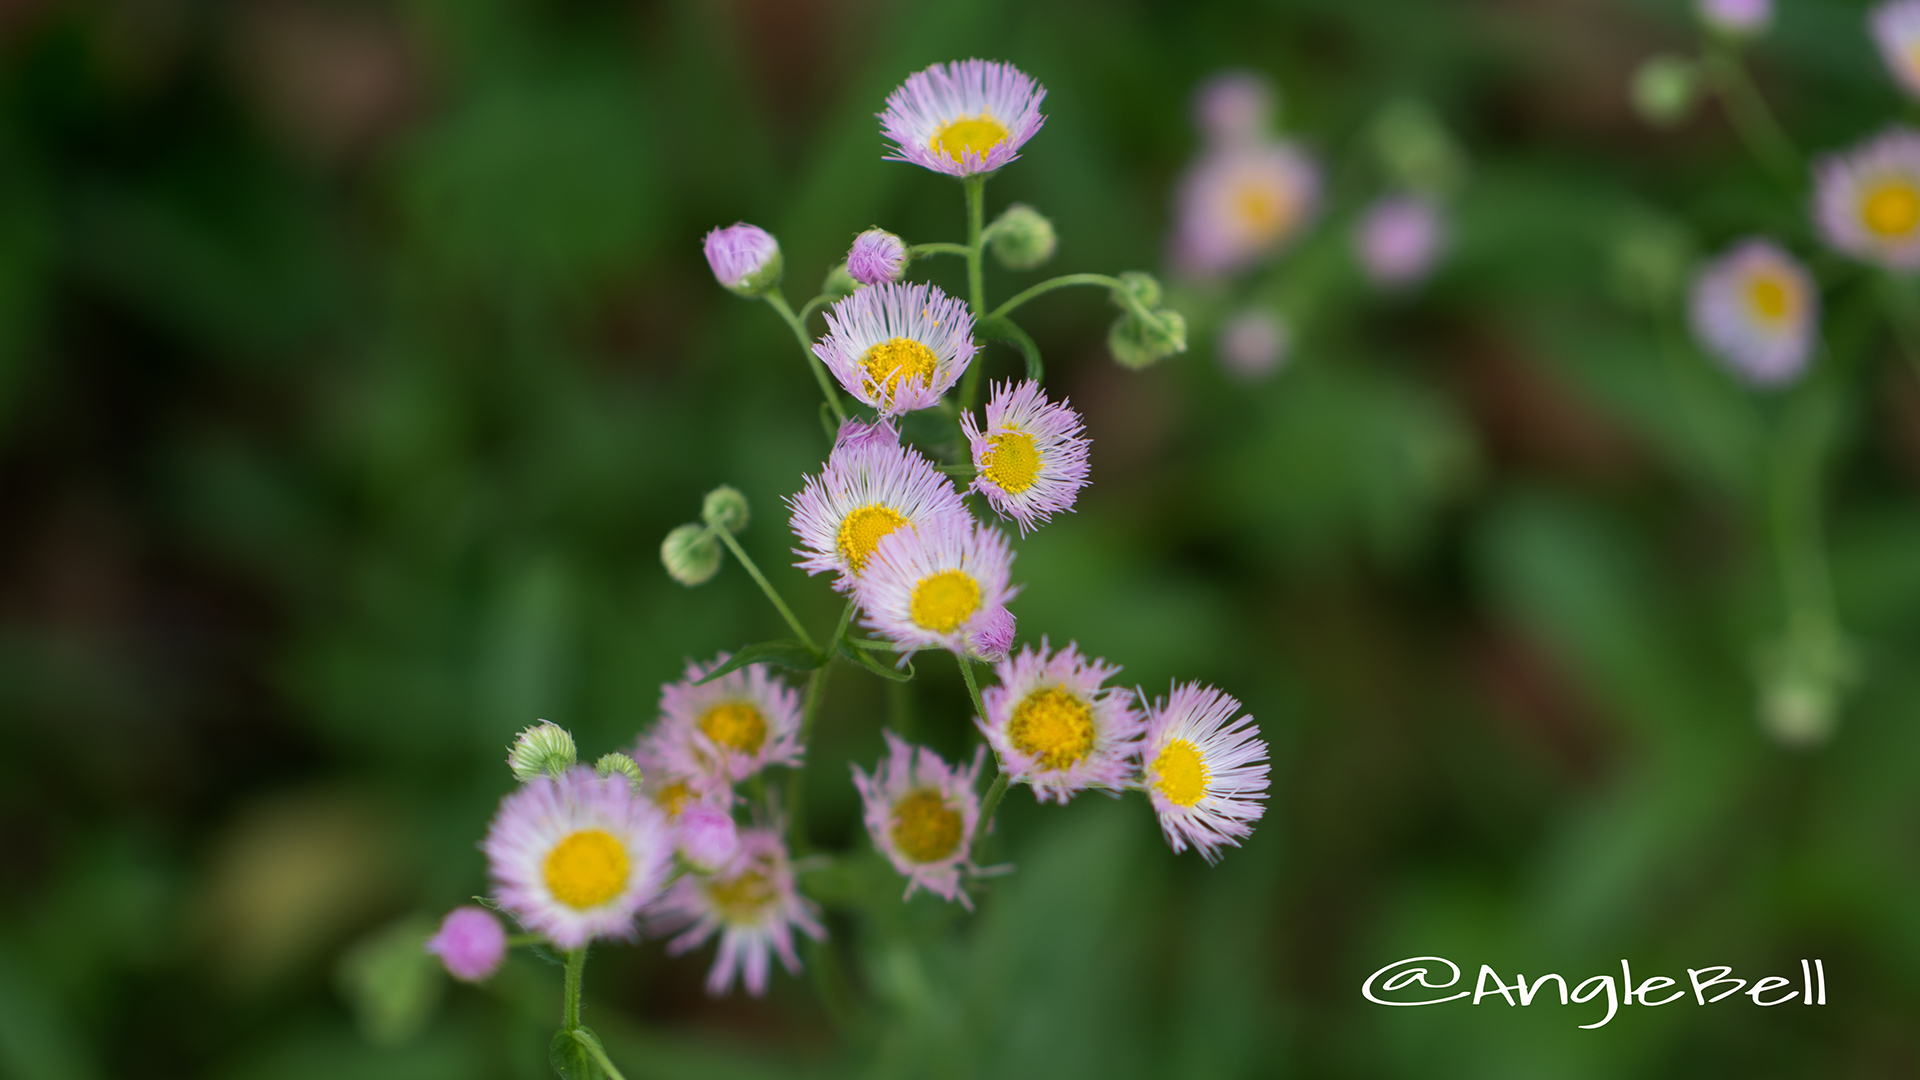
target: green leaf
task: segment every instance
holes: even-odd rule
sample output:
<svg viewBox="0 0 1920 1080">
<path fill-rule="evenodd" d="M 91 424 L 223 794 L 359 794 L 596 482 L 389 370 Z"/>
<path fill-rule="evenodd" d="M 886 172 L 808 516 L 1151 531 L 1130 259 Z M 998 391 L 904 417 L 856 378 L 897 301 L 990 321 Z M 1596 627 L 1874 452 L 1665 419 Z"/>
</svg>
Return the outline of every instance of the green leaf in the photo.
<svg viewBox="0 0 1920 1080">
<path fill-rule="evenodd" d="M 914 678 L 914 670 L 909 660 L 905 673 L 880 663 L 869 654 L 865 649 L 843 639 L 840 644 L 839 650 L 842 655 L 869 671 L 886 679 L 897 682 L 907 682 Z"/>
<path fill-rule="evenodd" d="M 550 1043 L 549 1060 L 557 1074 L 564 1080 L 601 1080 L 603 1074 L 584 1045 L 574 1037 L 575 1032 L 564 1029 L 558 1030 Z"/>
<path fill-rule="evenodd" d="M 1028 378 L 1036 382 L 1043 380 L 1044 370 L 1038 346 L 1025 331 L 1006 317 L 983 319 L 976 327 L 982 336 L 1011 344 L 1021 352 L 1026 361 Z"/>
<path fill-rule="evenodd" d="M 695 685 L 702 685 L 744 666 L 759 663 L 772 663 L 797 671 L 810 671 L 823 666 L 826 658 L 796 639 L 787 638 L 745 646 L 724 663 L 699 680 Z"/>
<path fill-rule="evenodd" d="M 834 415 L 831 406 L 824 400 L 820 405 L 818 414 L 823 428 L 830 440 L 838 439 L 839 424 Z"/>
</svg>

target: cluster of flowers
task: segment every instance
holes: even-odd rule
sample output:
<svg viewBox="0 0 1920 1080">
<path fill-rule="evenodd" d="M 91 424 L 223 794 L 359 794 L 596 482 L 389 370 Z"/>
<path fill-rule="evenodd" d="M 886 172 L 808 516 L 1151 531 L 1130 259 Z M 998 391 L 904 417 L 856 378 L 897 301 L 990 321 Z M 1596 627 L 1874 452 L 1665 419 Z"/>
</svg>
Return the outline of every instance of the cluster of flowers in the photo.
<svg viewBox="0 0 1920 1080">
<path fill-rule="evenodd" d="M 951 651 L 973 692 L 975 662 L 992 663 L 996 682 L 973 697 L 984 745 L 962 766 L 886 732 L 887 755 L 869 772 L 852 767 L 871 841 L 915 890 L 971 906 L 963 879 L 978 872 L 973 853 L 1009 783 L 1027 783 L 1038 800 L 1064 802 L 1080 791 L 1145 791 L 1175 852 L 1194 846 L 1210 862 L 1250 833 L 1267 793 L 1267 747 L 1235 698 L 1201 684 L 1178 684 L 1163 698 L 1108 685 L 1121 669 L 1069 645 L 1015 648 L 1013 548 L 1002 528 L 977 519 L 966 503 L 973 495 L 1024 535 L 1072 508 L 1089 479 L 1088 442 L 1080 415 L 1042 390 L 1029 349 L 1029 378 L 995 383 L 980 416 L 971 410 L 977 327 L 992 320 L 1014 341 L 1025 337 L 1004 316 L 1025 297 L 1061 284 L 1102 284 L 1124 312 L 1110 337 L 1122 362 L 1142 363 L 1183 349 L 1183 322 L 1155 308 L 1158 290 L 1146 276 L 1071 275 L 1036 287 L 989 315 L 980 311 L 979 260 L 987 245 L 1009 267 L 1038 266 L 1056 244 L 1046 218 L 1018 204 L 981 230 L 978 186 L 1040 130 L 1043 89 L 1011 66 L 974 60 L 932 67 L 907 79 L 880 114 L 892 157 L 957 177 L 968 185 L 971 242 L 914 248 L 880 228 L 860 233 L 821 296 L 827 332 L 816 340 L 777 292 L 784 268 L 777 240 L 751 224 L 716 229 L 704 240 L 707 260 L 723 287 L 774 306 L 806 345 L 829 408 L 842 416 L 826 463 L 788 500 L 799 568 L 831 577 L 849 608 L 827 649 L 819 651 L 735 541 L 748 516 L 744 498 L 725 486 L 708 495 L 701 524 L 675 529 L 661 549 L 669 574 L 692 586 L 718 571 L 722 543 L 752 572 L 801 640 L 789 645 L 819 671 L 837 655 L 898 679 L 917 650 Z M 758 799 L 764 769 L 802 767 L 818 682 L 804 694 L 768 671 L 755 647 L 686 668 L 685 678 L 662 688 L 659 721 L 625 753 L 579 766 L 570 734 L 546 722 L 521 734 L 508 759 L 523 785 L 504 800 L 484 842 L 497 905 L 538 938 L 572 954 L 594 939 L 677 932 L 668 950 L 682 952 L 720 936 L 707 989 L 722 995 L 739 979 L 753 995 L 766 991 L 772 958 L 797 971 L 794 935 L 825 936 L 815 908 L 799 891 L 783 817 Z M 429 945 L 457 976 L 481 979 L 497 965 L 507 937 L 484 909 L 458 909 Z M 902 417 L 936 409 L 962 436 L 966 461 L 941 465 L 901 437 Z M 903 277 L 914 257 L 924 253 L 966 254 L 974 287 L 971 304 Z M 846 416 L 828 378 L 872 413 Z M 984 799 L 978 788 L 990 749 L 999 770 Z M 871 661 L 871 651 L 898 653 L 893 669 Z"/>
<path fill-rule="evenodd" d="M 1178 273 L 1206 284 L 1246 272 L 1284 253 L 1308 232 L 1322 211 L 1322 169 L 1310 153 L 1293 140 L 1272 134 L 1277 96 L 1269 82 L 1253 72 L 1231 71 L 1211 77 L 1196 90 L 1193 115 L 1203 146 L 1178 183 L 1170 260 Z M 1401 185 L 1368 205 L 1355 224 L 1352 239 L 1355 257 L 1368 280 L 1384 290 L 1403 290 L 1425 279 L 1445 246 L 1446 228 L 1436 185 L 1403 175 Z M 1218 353 L 1228 372 L 1242 379 L 1259 379 L 1278 370 L 1295 337 L 1288 319 L 1271 304 L 1251 304 L 1227 319 L 1219 334 Z"/>
</svg>

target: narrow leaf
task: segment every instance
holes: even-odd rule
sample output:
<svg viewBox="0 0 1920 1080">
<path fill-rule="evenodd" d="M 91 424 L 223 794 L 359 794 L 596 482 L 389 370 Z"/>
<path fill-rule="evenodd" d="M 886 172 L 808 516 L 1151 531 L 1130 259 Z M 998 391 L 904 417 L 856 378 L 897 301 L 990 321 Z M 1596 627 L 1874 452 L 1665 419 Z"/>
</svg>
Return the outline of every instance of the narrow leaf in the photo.
<svg viewBox="0 0 1920 1080">
<path fill-rule="evenodd" d="M 771 663 L 796 671 L 811 671 L 823 665 L 826 659 L 798 640 L 787 638 L 745 646 L 695 684 L 701 685 L 747 665 L 761 663 Z"/>
<path fill-rule="evenodd" d="M 894 668 L 881 664 L 863 647 L 854 647 L 850 642 L 842 641 L 840 648 L 841 654 L 867 670 L 886 679 L 897 682 L 907 682 L 914 678 L 914 672 L 911 662 L 908 662 L 904 673 Z"/>
</svg>

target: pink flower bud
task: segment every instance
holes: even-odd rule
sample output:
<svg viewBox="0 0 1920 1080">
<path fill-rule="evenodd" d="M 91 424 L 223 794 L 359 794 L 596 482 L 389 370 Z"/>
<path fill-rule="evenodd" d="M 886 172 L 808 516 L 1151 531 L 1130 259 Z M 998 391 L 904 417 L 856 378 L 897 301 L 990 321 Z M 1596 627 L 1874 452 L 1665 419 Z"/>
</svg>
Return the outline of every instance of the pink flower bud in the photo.
<svg viewBox="0 0 1920 1080">
<path fill-rule="evenodd" d="M 739 833 L 733 817 L 726 811 L 710 805 L 695 803 L 685 807 L 675 822 L 678 850 L 687 863 L 700 872 L 710 874 L 719 871 L 731 862 L 739 849 Z"/>
<path fill-rule="evenodd" d="M 456 978 L 469 982 L 481 982 L 495 972 L 503 961 L 507 946 L 506 934 L 498 919 L 480 906 L 465 905 L 448 912 L 437 934 L 426 942 L 425 950 L 440 957 L 448 972 Z"/>
</svg>

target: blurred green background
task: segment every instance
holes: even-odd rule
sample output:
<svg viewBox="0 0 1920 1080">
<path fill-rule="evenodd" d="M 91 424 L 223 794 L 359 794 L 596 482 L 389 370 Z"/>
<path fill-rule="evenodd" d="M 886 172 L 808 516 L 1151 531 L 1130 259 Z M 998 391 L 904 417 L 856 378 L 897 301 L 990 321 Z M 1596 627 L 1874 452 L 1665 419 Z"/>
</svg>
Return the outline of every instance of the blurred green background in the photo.
<svg viewBox="0 0 1920 1080">
<path fill-rule="evenodd" d="M 0 1075 L 21 1080 L 159 1077 L 542 1077 L 561 973 L 523 952 L 485 989 L 451 985 L 395 947 L 485 884 L 477 840 L 508 781 L 503 747 L 534 716 L 570 726 L 589 757 L 628 745 L 683 662 L 783 632 L 737 566 L 695 591 L 663 575 L 656 545 L 719 482 L 740 486 L 756 514 L 742 540 L 815 627 L 838 614 L 829 590 L 791 569 L 780 501 L 825 454 L 811 378 L 773 314 L 715 287 L 699 253 L 705 229 L 744 218 L 778 234 L 798 297 L 873 223 L 920 241 L 962 238 L 957 185 L 881 156 L 874 111 L 908 71 L 973 54 L 1014 62 L 1048 86 L 1046 129 L 987 192 L 1051 214 L 1064 241 L 1051 271 L 1161 269 L 1172 181 L 1195 146 L 1187 95 L 1212 70 L 1251 66 L 1282 87 L 1283 125 L 1329 163 L 1329 216 L 1257 289 L 1313 298 L 1286 370 L 1249 389 L 1222 374 L 1199 293 L 1192 353 L 1133 374 L 1104 353 L 1111 307 L 1090 291 L 1050 295 L 1022 316 L 1094 438 L 1093 483 L 1074 513 L 1018 544 L 1022 639 L 1076 639 L 1149 689 L 1199 677 L 1243 698 L 1275 752 L 1269 815 L 1217 869 L 1168 851 L 1143 800 L 1006 801 L 1000 853 L 1019 870 L 983 891 L 978 914 L 916 898 L 870 854 L 843 762 L 876 760 L 890 709 L 950 754 L 969 746 L 964 693 L 948 664 L 925 663 L 907 701 L 843 666 L 833 680 L 807 778 L 813 839 L 850 856 L 811 880 L 834 936 L 763 1001 L 700 992 L 712 947 L 669 961 L 657 941 L 598 952 L 586 1012 L 629 1077 L 1909 1077 L 1920 1061 L 1920 385 L 1895 359 L 1870 280 L 1819 258 L 1835 349 L 1849 354 L 1827 515 L 1841 611 L 1866 673 L 1826 748 L 1780 750 L 1755 726 L 1750 658 L 1778 622 L 1760 482 L 1779 403 L 1743 390 L 1680 342 L 1678 261 L 1763 230 L 1812 255 L 1802 209 L 1746 158 L 1717 108 L 1661 133 L 1634 118 L 1626 87 L 1644 57 L 1695 43 L 1689 5 L 1651 0 L 1020 2 L 481 0 L 11 0 L 0 13 Z M 1747 978 L 1825 959 L 1831 1006 L 1629 1009 L 1595 1032 L 1591 1007 L 1379 1009 L 1359 996 L 1367 973 L 1419 953 L 1568 977 L 1729 964 Z M 1352 215 L 1383 186 L 1368 135 L 1383 108 L 1426 104 L 1471 160 L 1448 260 L 1427 288 L 1399 298 L 1369 293 L 1348 255 Z M 1860 3 L 1784 0 L 1753 64 L 1788 128 L 1809 148 L 1839 147 L 1911 112 L 1870 50 Z M 1035 278 L 989 271 L 996 297 Z"/>
</svg>

